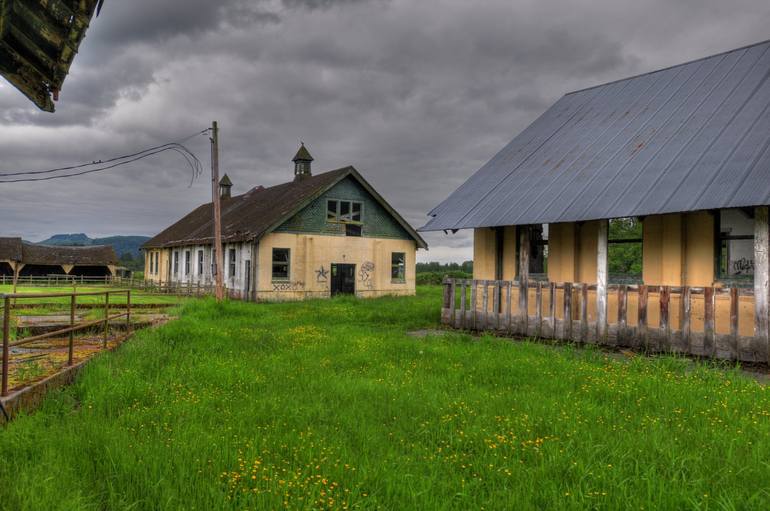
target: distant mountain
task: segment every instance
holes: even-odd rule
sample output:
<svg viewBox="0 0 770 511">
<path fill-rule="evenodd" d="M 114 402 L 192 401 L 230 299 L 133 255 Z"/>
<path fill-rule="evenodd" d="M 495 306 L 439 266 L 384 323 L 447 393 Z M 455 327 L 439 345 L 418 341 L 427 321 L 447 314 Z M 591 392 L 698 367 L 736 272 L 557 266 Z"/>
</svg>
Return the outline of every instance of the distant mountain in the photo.
<svg viewBox="0 0 770 511">
<path fill-rule="evenodd" d="M 39 243 L 46 245 L 71 246 L 110 245 L 114 248 L 116 254 L 119 258 L 128 252 L 135 259 L 141 258 L 140 246 L 151 238 L 144 236 L 114 236 L 102 238 L 91 238 L 81 232 L 77 234 L 57 234 Z"/>
</svg>

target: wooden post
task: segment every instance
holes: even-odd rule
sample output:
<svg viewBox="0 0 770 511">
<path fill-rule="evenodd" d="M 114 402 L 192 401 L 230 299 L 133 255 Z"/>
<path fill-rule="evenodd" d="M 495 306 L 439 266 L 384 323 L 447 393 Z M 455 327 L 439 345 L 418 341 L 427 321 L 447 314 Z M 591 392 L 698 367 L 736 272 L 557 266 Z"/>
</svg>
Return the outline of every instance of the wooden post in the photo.
<svg viewBox="0 0 770 511">
<path fill-rule="evenodd" d="M 68 357 L 68 361 L 67 365 L 72 366 L 74 362 L 74 331 L 69 331 Z M 71 328 L 75 326 L 76 297 L 76 294 L 73 293 L 71 297 L 70 310 L 70 326 Z"/>
<path fill-rule="evenodd" d="M 715 293 L 713 287 L 704 287 L 704 356 L 714 357 L 716 354 L 715 329 Z"/>
<path fill-rule="evenodd" d="M 495 329 L 499 329 L 500 325 L 501 299 L 501 282 L 497 279 L 494 284 L 493 290 L 494 294 L 493 299 L 494 323 Z"/>
<path fill-rule="evenodd" d="M 663 342 L 662 346 L 664 351 L 670 351 L 670 326 L 669 317 L 670 295 L 670 286 L 662 286 L 660 289 L 660 329 Z"/>
<path fill-rule="evenodd" d="M 770 356 L 770 321 L 768 305 L 770 294 L 770 265 L 769 261 L 770 243 L 770 231 L 768 219 L 768 206 L 755 207 L 754 222 L 754 290 L 755 312 L 755 323 L 754 336 L 765 356 Z"/>
<path fill-rule="evenodd" d="M 580 297 L 581 328 L 580 335 L 581 341 L 585 343 L 589 341 L 588 314 L 588 285 L 585 283 L 581 283 L 581 292 Z"/>
<path fill-rule="evenodd" d="M 739 359 L 739 289 L 733 286 L 730 290 L 730 345 L 731 357 L 735 359 Z"/>
<path fill-rule="evenodd" d="M 489 304 L 488 297 L 488 293 L 489 281 L 483 280 L 482 302 L 483 316 L 483 321 L 482 330 L 488 329 L 489 325 L 489 320 L 488 318 L 489 312 L 488 308 Z"/>
<path fill-rule="evenodd" d="M 512 327 L 512 282 L 506 280 L 505 290 L 506 288 L 506 295 L 505 304 L 506 302 L 505 319 L 506 329 L 510 334 Z"/>
<path fill-rule="evenodd" d="M 638 289 L 638 327 L 639 337 L 642 345 L 646 351 L 649 351 L 649 341 L 647 329 L 648 325 L 648 289 L 646 285 L 640 285 Z"/>
<path fill-rule="evenodd" d="M 548 314 L 550 319 L 551 333 L 551 338 L 556 338 L 556 321 L 555 312 L 556 290 L 556 282 L 549 282 L 549 312 Z"/>
<path fill-rule="evenodd" d="M 466 306 L 467 284 L 467 280 L 463 280 L 461 286 L 460 309 L 460 327 L 464 329 L 466 325 Z"/>
<path fill-rule="evenodd" d="M 471 321 L 473 330 L 477 330 L 477 321 L 478 317 L 477 312 L 477 289 L 479 281 L 475 280 L 471 280 L 471 294 L 470 298 L 471 302 Z"/>
<path fill-rule="evenodd" d="M 128 336 L 131 332 L 131 290 L 127 290 L 127 306 L 126 327 L 127 334 Z"/>
<path fill-rule="evenodd" d="M 110 293 L 106 291 L 105 296 L 104 323 L 104 332 L 103 347 L 106 349 L 108 345 L 109 327 L 109 311 L 110 307 L 109 298 Z"/>
<path fill-rule="evenodd" d="M 447 275 L 445 276 L 443 282 L 444 290 L 443 303 L 442 318 L 442 322 L 446 324 L 450 321 L 451 317 L 450 307 L 452 307 L 451 300 L 452 302 L 451 282 Z"/>
<path fill-rule="evenodd" d="M 681 308 L 682 312 L 680 321 L 681 325 L 681 335 L 683 347 L 686 353 L 692 353 L 691 332 L 691 319 L 692 297 L 690 286 L 683 286 L 681 296 Z"/>
<path fill-rule="evenodd" d="M 530 231 L 529 226 L 519 226 L 519 311 L 521 319 L 521 335 L 527 336 L 528 331 L 528 291 L 530 248 Z"/>
<path fill-rule="evenodd" d="M 215 295 L 217 301 L 222 301 L 224 297 L 223 283 L 224 257 L 222 246 L 221 215 L 221 205 L 219 189 L 219 133 L 218 124 L 215 120 L 212 124 L 211 150 L 212 168 L 212 190 L 214 222 L 215 278 Z"/>
<path fill-rule="evenodd" d="M 535 303 L 536 311 L 535 316 L 536 320 L 535 331 L 535 337 L 538 338 L 542 337 L 542 322 L 543 318 L 542 313 L 542 282 L 538 281 L 536 289 L 536 305 Z"/>
<path fill-rule="evenodd" d="M 1 393 L 3 397 L 7 396 L 8 392 L 9 352 L 10 346 L 10 322 L 11 302 L 10 298 L 6 296 L 4 299 L 3 324 L 3 337 L 2 370 L 2 384 Z"/>
<path fill-rule="evenodd" d="M 617 344 L 624 347 L 627 343 L 627 310 L 628 308 L 627 303 L 628 289 L 626 285 L 618 285 L 618 321 Z"/>
<path fill-rule="evenodd" d="M 609 224 L 608 220 L 602 220 L 599 222 L 597 246 L 597 285 L 596 294 L 597 316 L 597 342 L 607 344 L 608 325 L 607 321 L 608 301 L 608 234 Z"/>
<path fill-rule="evenodd" d="M 570 341 L 572 340 L 572 285 L 569 281 L 564 284 L 563 316 L 562 331 L 562 339 Z"/>
</svg>

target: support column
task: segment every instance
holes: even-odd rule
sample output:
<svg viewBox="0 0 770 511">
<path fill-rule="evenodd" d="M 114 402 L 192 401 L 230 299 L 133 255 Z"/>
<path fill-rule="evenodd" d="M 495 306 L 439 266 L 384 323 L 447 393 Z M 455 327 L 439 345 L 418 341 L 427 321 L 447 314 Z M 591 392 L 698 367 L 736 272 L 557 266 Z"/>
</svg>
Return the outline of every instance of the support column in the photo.
<svg viewBox="0 0 770 511">
<path fill-rule="evenodd" d="M 530 230 L 529 226 L 519 226 L 519 311 L 521 319 L 522 329 L 522 335 L 527 335 L 528 327 L 528 284 L 529 276 L 530 242 Z"/>
<path fill-rule="evenodd" d="M 770 293 L 770 266 L 768 257 L 770 250 L 770 231 L 768 219 L 768 206 L 755 207 L 754 224 L 755 228 L 754 235 L 754 290 L 755 312 L 755 323 L 754 336 L 763 352 L 770 356 L 769 346 L 770 342 L 769 327 L 770 319 L 768 309 L 768 301 Z"/>
<path fill-rule="evenodd" d="M 608 230 L 609 224 L 608 220 L 601 220 L 598 224 L 597 253 L 597 283 L 596 296 L 597 318 L 597 335 L 599 343 L 607 343 L 607 326 L 608 294 Z"/>
</svg>

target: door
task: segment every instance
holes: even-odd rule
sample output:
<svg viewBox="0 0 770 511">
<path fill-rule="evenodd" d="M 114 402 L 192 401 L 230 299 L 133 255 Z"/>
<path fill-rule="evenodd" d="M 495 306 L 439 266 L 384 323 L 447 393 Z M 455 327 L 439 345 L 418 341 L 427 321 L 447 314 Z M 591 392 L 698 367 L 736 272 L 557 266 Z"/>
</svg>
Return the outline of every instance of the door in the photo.
<svg viewBox="0 0 770 511">
<path fill-rule="evenodd" d="M 355 294 L 355 265 L 351 264 L 331 264 L 331 295 L 334 296 L 341 294 Z"/>
</svg>

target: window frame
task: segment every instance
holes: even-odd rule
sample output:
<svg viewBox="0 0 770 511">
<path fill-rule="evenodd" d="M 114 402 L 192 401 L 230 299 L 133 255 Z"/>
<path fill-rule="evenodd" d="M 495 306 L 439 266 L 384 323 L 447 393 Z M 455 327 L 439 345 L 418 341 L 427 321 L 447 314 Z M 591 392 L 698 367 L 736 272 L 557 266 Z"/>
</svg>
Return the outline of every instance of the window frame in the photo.
<svg viewBox="0 0 770 511">
<path fill-rule="evenodd" d="M 365 207 L 363 201 L 347 199 L 340 199 L 328 198 L 326 202 L 326 221 L 329 223 L 348 224 L 357 225 L 363 225 L 364 219 L 364 211 Z M 343 203 L 348 205 L 348 214 L 351 219 L 346 219 L 342 218 Z M 333 217 L 330 216 L 330 203 L 336 203 Z M 353 220 L 354 212 L 354 206 L 358 206 L 358 210 L 357 214 L 359 218 L 358 220 Z"/>
<path fill-rule="evenodd" d="M 233 279 L 236 277 L 237 267 L 237 254 L 235 248 L 228 248 L 228 278 Z"/>
<path fill-rule="evenodd" d="M 391 252 L 391 283 L 406 283 L 406 252 Z M 401 262 L 395 262 L 397 256 L 401 256 Z"/>
<path fill-rule="evenodd" d="M 184 264 L 185 276 L 189 276 L 190 275 L 191 267 L 191 250 L 187 250 L 185 251 Z"/>
<path fill-rule="evenodd" d="M 204 255 L 204 250 L 200 249 L 197 252 L 197 263 L 198 275 L 201 276 L 203 275 L 205 270 Z"/>
<path fill-rule="evenodd" d="M 643 284 L 644 267 L 644 217 L 620 217 L 622 218 L 608 219 L 608 244 L 607 248 L 608 268 L 608 284 L 627 285 L 639 285 Z M 609 266 L 610 253 L 612 245 L 634 245 L 639 243 L 640 249 L 640 257 L 641 273 L 637 274 L 628 274 L 610 273 Z M 635 219 L 639 224 L 641 228 L 641 237 L 637 238 L 620 238 L 614 239 L 610 238 L 610 223 L 614 220 L 624 220 L 626 219 Z"/>
<path fill-rule="evenodd" d="M 283 282 L 290 281 L 291 277 L 291 249 L 282 247 L 273 247 L 271 253 L 271 280 L 274 282 Z M 276 272 L 275 269 L 276 265 L 286 266 L 285 276 L 276 276 Z M 276 259 L 276 251 L 286 251 L 286 261 Z"/>
<path fill-rule="evenodd" d="M 755 237 L 753 234 L 749 235 L 723 235 L 721 227 L 722 225 L 722 209 L 712 211 L 714 223 L 714 275 L 715 281 L 734 287 L 752 287 L 754 280 L 754 273 L 742 275 L 725 275 L 722 270 L 722 262 L 724 242 L 733 241 L 752 241 L 752 246 Z M 755 220 L 753 214 L 746 213 L 742 208 L 734 208 L 744 211 L 751 219 L 753 223 Z M 724 208 L 728 210 L 733 208 Z"/>
<path fill-rule="evenodd" d="M 179 251 L 174 251 L 173 256 L 173 272 L 174 276 L 178 276 L 179 274 Z"/>
</svg>

